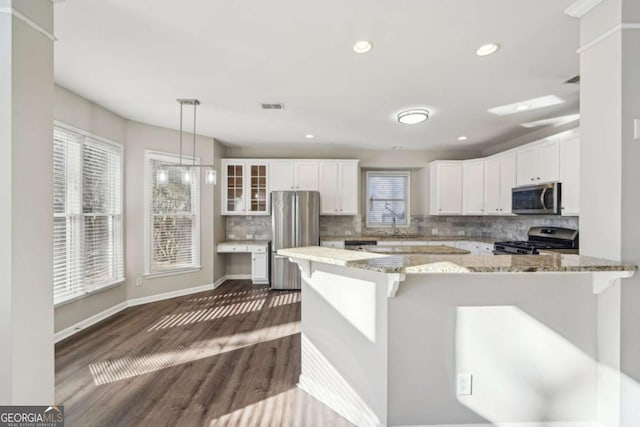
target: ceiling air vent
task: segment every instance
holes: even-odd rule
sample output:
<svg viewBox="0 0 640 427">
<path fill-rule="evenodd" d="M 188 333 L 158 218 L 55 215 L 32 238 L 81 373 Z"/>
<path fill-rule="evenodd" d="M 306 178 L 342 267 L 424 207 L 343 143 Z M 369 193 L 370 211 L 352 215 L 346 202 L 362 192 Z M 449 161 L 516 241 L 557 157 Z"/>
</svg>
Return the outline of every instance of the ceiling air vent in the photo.
<svg viewBox="0 0 640 427">
<path fill-rule="evenodd" d="M 580 75 L 575 75 L 564 82 L 564 83 L 569 84 L 579 84 L 580 82 Z"/>
<path fill-rule="evenodd" d="M 280 110 L 284 109 L 284 104 L 280 103 L 262 103 L 261 105 L 262 109 L 271 110 Z"/>
</svg>

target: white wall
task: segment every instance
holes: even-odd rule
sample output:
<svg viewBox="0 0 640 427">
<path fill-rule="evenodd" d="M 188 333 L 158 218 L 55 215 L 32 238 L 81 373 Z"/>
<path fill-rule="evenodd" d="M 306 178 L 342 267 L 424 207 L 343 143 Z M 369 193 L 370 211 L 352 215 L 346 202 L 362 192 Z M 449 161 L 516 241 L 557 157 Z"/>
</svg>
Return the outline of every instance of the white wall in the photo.
<svg viewBox="0 0 640 427">
<path fill-rule="evenodd" d="M 144 239 L 144 153 L 146 149 L 178 154 L 179 132 L 127 120 L 127 145 L 125 167 L 126 197 L 125 195 L 126 257 L 127 295 L 129 299 L 143 297 L 212 283 L 222 275 L 214 276 L 213 268 L 214 254 L 213 225 L 213 202 L 214 190 L 219 192 L 219 188 L 204 183 L 204 173 L 200 174 L 201 191 L 200 196 L 200 258 L 202 269 L 198 272 L 173 276 L 144 279 L 142 287 L 135 286 L 136 279 L 144 275 L 144 248 L 146 243 Z M 196 152 L 201 164 L 212 164 L 214 143 L 212 138 L 197 136 L 196 141 Z M 191 155 L 191 134 L 184 134 L 183 138 L 190 143 L 185 148 L 185 153 Z"/>
<path fill-rule="evenodd" d="M 54 119 L 122 144 L 125 152 L 124 191 L 125 272 L 127 280 L 124 284 L 110 288 L 55 308 L 55 332 L 60 331 L 129 299 L 139 298 L 213 283 L 225 275 L 224 258 L 214 253 L 215 242 L 224 240 L 224 219 L 213 209 L 214 203 L 219 203 L 219 188 L 204 184 L 204 174 L 201 174 L 201 270 L 195 273 L 143 280 L 143 286 L 135 287 L 135 280 L 144 274 L 144 149 L 150 149 L 178 154 L 178 131 L 130 121 L 60 86 L 55 86 Z M 220 157 L 224 155 L 224 146 L 211 138 L 198 136 L 196 150 L 202 164 L 214 163 L 219 171 Z M 191 153 L 191 134 L 185 133 L 183 137 L 190 142 L 185 145 L 185 153 Z"/>
<path fill-rule="evenodd" d="M 56 85 L 54 89 L 54 104 L 53 115 L 55 120 L 111 140 L 118 143 L 123 144 L 125 153 L 127 152 L 126 135 L 126 120 L 100 106 L 85 99 L 61 86 Z M 55 311 L 55 332 L 60 331 L 78 322 L 126 301 L 127 297 L 125 286 L 116 286 L 57 307 Z M 125 221 L 124 228 L 126 233 L 128 227 Z"/>
<path fill-rule="evenodd" d="M 621 28 L 621 24 L 640 26 L 640 6 L 637 0 L 604 0 L 581 19 L 581 45 L 586 46 L 595 39 L 600 41 L 581 51 L 581 218 L 580 222 L 581 254 L 617 259 L 628 263 L 640 264 L 640 191 L 638 193 L 640 145 L 633 137 L 633 119 L 640 118 L 640 30 L 631 28 Z M 638 329 L 640 322 L 640 274 L 624 280 L 599 297 L 598 314 L 598 354 L 603 380 L 600 384 L 600 421 L 607 427 L 634 427 L 640 424 L 640 336 Z M 600 37 L 613 29 L 607 37 Z"/>
<path fill-rule="evenodd" d="M 0 201 L 0 321 L 0 404 L 44 404 L 54 402 L 53 303 L 51 283 L 52 267 L 52 228 L 53 222 L 51 181 L 52 171 L 53 42 L 50 37 L 36 30 L 12 13 L 12 9 L 36 23 L 49 32 L 53 33 L 53 10 L 51 2 L 23 2 L 0 0 L 0 27 Z"/>
</svg>

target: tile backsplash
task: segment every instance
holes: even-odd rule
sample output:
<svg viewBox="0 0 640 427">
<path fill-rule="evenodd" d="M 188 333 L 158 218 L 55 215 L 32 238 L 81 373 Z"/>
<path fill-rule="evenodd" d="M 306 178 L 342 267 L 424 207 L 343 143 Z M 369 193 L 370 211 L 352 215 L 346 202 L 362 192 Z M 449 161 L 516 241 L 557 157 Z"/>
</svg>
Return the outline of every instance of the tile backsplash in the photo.
<svg viewBox="0 0 640 427">
<path fill-rule="evenodd" d="M 517 216 L 501 217 L 479 216 L 444 216 L 412 215 L 411 220 L 411 225 L 400 229 L 401 233 L 413 234 L 453 236 L 461 235 L 474 237 L 492 237 L 511 240 L 526 240 L 528 229 L 533 226 L 554 226 L 578 229 L 579 221 L 578 217 L 542 216 Z M 243 240 L 247 239 L 266 240 L 271 240 L 271 216 L 226 216 L 226 240 Z M 391 232 L 389 228 L 367 228 L 363 216 L 320 216 L 320 236 L 345 236 L 361 234 L 382 234 Z"/>
</svg>

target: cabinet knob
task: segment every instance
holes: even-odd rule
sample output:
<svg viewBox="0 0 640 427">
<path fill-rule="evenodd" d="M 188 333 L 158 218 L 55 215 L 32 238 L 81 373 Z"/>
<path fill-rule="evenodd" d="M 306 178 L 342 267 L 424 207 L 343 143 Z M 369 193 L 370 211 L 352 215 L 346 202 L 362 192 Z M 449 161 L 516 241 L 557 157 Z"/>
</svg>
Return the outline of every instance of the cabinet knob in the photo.
<svg viewBox="0 0 640 427">
<path fill-rule="evenodd" d="M 540 180 L 540 177 L 535 178 L 538 180 Z"/>
<path fill-rule="evenodd" d="M 499 211 L 501 209 L 496 208 L 496 211 Z"/>
<path fill-rule="evenodd" d="M 534 178 L 531 178 L 531 181 L 534 181 Z"/>
</svg>

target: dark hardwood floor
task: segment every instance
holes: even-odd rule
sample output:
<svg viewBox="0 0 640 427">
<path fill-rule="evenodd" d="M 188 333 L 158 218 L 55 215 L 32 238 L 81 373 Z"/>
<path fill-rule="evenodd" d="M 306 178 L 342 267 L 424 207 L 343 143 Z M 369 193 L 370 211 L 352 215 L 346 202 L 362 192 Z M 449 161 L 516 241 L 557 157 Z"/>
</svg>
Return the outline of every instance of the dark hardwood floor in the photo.
<svg viewBox="0 0 640 427">
<path fill-rule="evenodd" d="M 56 345 L 56 402 L 64 405 L 67 426 L 351 426 L 349 422 L 295 386 L 300 370 L 300 293 L 296 291 L 270 291 L 265 287 L 252 286 L 249 281 L 228 281 L 216 290 L 130 308 Z"/>
</svg>

